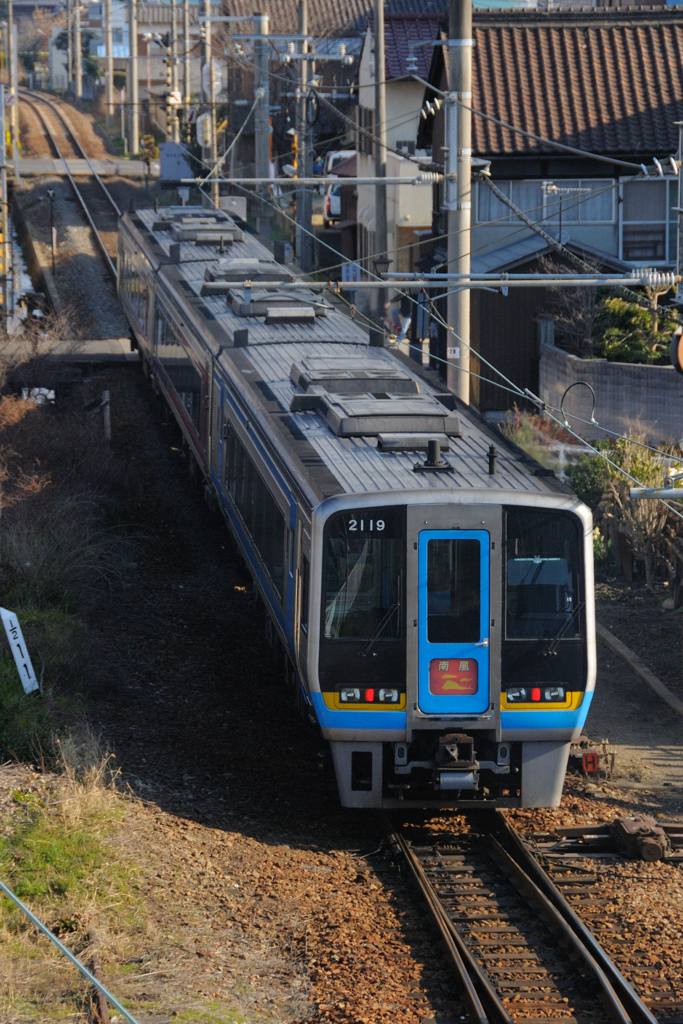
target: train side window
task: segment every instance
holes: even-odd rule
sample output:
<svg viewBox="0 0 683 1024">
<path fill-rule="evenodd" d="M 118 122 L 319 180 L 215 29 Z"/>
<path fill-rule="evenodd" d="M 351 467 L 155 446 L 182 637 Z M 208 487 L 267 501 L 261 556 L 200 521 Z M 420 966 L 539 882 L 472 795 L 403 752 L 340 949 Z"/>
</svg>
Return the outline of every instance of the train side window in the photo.
<svg viewBox="0 0 683 1024">
<path fill-rule="evenodd" d="M 300 622 L 302 630 L 306 633 L 308 632 L 309 610 L 310 584 L 310 564 L 307 557 L 303 554 L 301 565 L 301 585 L 300 608 Z"/>
<path fill-rule="evenodd" d="M 170 383 L 177 395 L 195 430 L 199 433 L 201 425 L 201 400 L 202 384 L 201 377 L 187 351 L 175 334 L 168 318 L 161 307 L 157 305 L 155 316 L 155 328 L 154 332 L 156 355 Z"/>
<path fill-rule="evenodd" d="M 521 509 L 508 509 L 506 535 L 506 638 L 511 639 L 569 639 L 581 635 L 582 623 L 580 600 L 581 588 L 581 533 L 579 521 L 572 514 Z"/>
<path fill-rule="evenodd" d="M 279 594 L 283 593 L 285 562 L 285 517 L 233 429 L 226 425 L 225 459 L 225 472 L 227 489 Z"/>
</svg>

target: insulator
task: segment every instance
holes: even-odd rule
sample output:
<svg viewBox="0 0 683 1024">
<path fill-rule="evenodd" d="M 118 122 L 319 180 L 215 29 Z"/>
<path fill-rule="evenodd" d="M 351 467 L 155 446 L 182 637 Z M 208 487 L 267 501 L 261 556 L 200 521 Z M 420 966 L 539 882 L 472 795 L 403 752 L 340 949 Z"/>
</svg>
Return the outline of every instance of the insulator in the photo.
<svg viewBox="0 0 683 1024">
<path fill-rule="evenodd" d="M 413 185 L 422 186 L 432 185 L 438 183 L 442 180 L 442 175 L 437 172 L 423 172 L 415 177 L 412 182 Z"/>
</svg>

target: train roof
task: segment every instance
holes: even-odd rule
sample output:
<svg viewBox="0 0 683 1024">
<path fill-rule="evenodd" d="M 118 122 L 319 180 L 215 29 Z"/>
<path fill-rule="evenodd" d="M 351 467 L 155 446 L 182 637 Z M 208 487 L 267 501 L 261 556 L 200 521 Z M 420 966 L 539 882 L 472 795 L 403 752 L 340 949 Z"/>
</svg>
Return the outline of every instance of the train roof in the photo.
<svg viewBox="0 0 683 1024">
<path fill-rule="evenodd" d="M 506 440 L 477 414 L 445 390 L 437 375 L 394 350 L 371 347 L 367 330 L 317 292 L 258 290 L 258 276 L 278 281 L 296 277 L 294 269 L 275 263 L 269 248 L 240 221 L 195 207 L 170 207 L 161 211 L 139 210 L 123 219 L 153 265 L 160 270 L 180 309 L 184 308 L 224 375 L 236 385 L 281 453 L 285 449 L 297 462 L 298 478 L 306 477 L 317 500 L 333 496 L 412 491 L 431 492 L 437 501 L 444 491 L 467 490 L 568 495 L 572 492 L 527 454 Z M 426 461 L 427 440 L 440 438 L 448 471 L 415 470 Z M 489 475 L 488 450 L 493 442 L 498 450 L 496 473 Z M 196 217 L 206 218 L 205 225 L 193 226 Z"/>
</svg>

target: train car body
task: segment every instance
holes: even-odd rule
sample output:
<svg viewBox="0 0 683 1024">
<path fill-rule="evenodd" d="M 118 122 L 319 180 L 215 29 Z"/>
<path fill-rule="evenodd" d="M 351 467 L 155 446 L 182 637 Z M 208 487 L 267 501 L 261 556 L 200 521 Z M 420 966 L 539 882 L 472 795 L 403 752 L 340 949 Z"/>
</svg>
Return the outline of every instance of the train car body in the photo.
<svg viewBox="0 0 683 1024">
<path fill-rule="evenodd" d="M 301 702 L 330 745 L 342 805 L 356 807 L 555 806 L 560 799 L 570 741 L 581 734 L 596 678 L 591 514 L 566 487 L 444 390 L 436 375 L 391 350 L 370 346 L 368 334 L 352 319 L 314 292 L 277 289 L 294 276 L 246 226 L 219 211 L 176 207 L 127 214 L 120 223 L 119 292 L 147 370 L 166 399 L 236 539 L 295 672 Z M 430 465 L 428 441 L 440 440 L 443 465 Z M 488 459 L 492 443 L 499 449 L 495 466 Z"/>
</svg>

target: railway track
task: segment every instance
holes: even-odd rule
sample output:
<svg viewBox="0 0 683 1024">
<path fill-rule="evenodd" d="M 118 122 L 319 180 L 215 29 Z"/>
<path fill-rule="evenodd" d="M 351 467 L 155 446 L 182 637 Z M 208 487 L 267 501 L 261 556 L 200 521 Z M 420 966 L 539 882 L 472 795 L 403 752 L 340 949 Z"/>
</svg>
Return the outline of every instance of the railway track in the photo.
<svg viewBox="0 0 683 1024">
<path fill-rule="evenodd" d="M 20 101 L 26 104 L 38 118 L 50 146 L 56 158 L 62 161 L 73 192 L 89 224 L 112 278 L 116 282 L 116 269 L 115 260 L 108 251 L 103 234 L 117 231 L 121 211 L 87 154 L 67 116 L 56 103 L 37 93 L 24 89 L 19 89 Z M 79 175 L 77 181 L 68 165 L 68 159 L 84 159 L 91 173 L 85 179 Z"/>
<path fill-rule="evenodd" d="M 604 901 L 593 888 L 595 876 L 574 866 L 556 869 L 553 882 L 501 813 L 471 815 L 468 820 L 469 830 L 439 843 L 410 840 L 401 832 L 395 832 L 391 841 L 394 854 L 402 854 L 430 910 L 461 981 L 471 1021 L 483 1024 L 657 1024 L 655 1016 L 576 913 L 577 909 L 600 916 Z M 661 1004 L 672 1024 L 673 1003 Z"/>
</svg>

